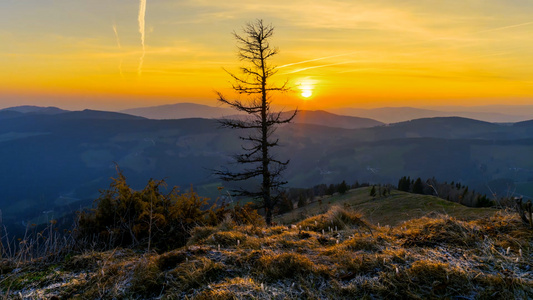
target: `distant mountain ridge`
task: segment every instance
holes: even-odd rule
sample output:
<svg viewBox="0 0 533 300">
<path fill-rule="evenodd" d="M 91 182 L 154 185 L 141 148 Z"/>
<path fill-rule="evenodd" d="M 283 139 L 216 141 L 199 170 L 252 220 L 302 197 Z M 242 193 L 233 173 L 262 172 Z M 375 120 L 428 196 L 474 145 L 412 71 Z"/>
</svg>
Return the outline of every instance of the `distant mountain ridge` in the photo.
<svg viewBox="0 0 533 300">
<path fill-rule="evenodd" d="M 0 110 L 0 119 L 5 119 L 16 118 L 24 115 L 25 114 L 20 112 L 9 110 Z"/>
<path fill-rule="evenodd" d="M 209 106 L 191 103 L 178 103 L 174 104 L 130 109 L 119 111 L 124 113 L 156 120 L 171 119 L 198 118 L 206 118 L 210 119 L 225 118 L 246 118 L 246 116 L 230 108 Z M 293 121 L 294 123 L 322 125 L 331 127 L 351 129 L 364 128 L 383 125 L 383 123 L 372 119 L 340 115 L 321 110 L 314 111 L 308 110 L 301 110 L 297 115 Z M 282 113 L 282 118 L 287 118 L 295 111 L 287 111 Z"/>
<path fill-rule="evenodd" d="M 384 123 L 371 119 L 367 118 L 356 117 L 340 115 L 321 110 L 311 111 L 313 110 L 300 110 L 296 116 L 293 120 L 294 123 L 307 124 L 312 124 L 326 126 L 331 127 L 348 129 L 367 128 L 377 126 L 384 125 Z M 294 112 L 292 111 L 282 113 L 282 117 L 288 117 Z"/>
<path fill-rule="evenodd" d="M 160 120 L 167 119 L 201 118 L 220 118 L 225 116 L 239 114 L 238 111 L 228 108 L 211 106 L 192 103 L 175 103 L 177 104 L 172 104 L 156 106 L 135 108 L 123 110 L 119 111 L 122 113 L 138 116 L 150 119 Z"/>
<path fill-rule="evenodd" d="M 296 124 L 304 124 L 325 126 L 334 128 L 349 129 L 367 128 L 384 125 L 384 123 L 372 119 L 339 115 L 321 110 L 299 110 L 297 114 L 294 118 L 291 123 Z M 294 112 L 293 110 L 282 112 L 281 117 L 283 119 L 290 118 Z M 226 118 L 231 119 L 245 119 L 248 117 L 244 115 L 233 115 Z"/>
<path fill-rule="evenodd" d="M 82 111 L 76 111 L 66 112 L 57 117 L 59 118 L 66 119 L 89 119 L 122 120 L 131 120 L 146 119 L 146 118 L 123 113 L 115 112 L 103 111 L 86 109 Z"/>
<path fill-rule="evenodd" d="M 529 120 L 515 123 L 512 125 L 515 127 L 520 127 L 524 128 L 533 127 L 533 119 Z"/>
<path fill-rule="evenodd" d="M 228 164 L 230 156 L 240 152 L 242 142 L 234 130 L 220 129 L 216 119 L 188 118 L 173 120 L 153 120 L 121 113 L 89 110 L 68 112 L 54 115 L 1 110 L 0 114 L 16 114 L 11 118 L 0 118 L 0 179 L 3 183 L 0 193 L 0 208 L 4 214 L 4 223 L 40 216 L 42 211 L 54 210 L 58 212 L 81 204 L 69 199 L 86 199 L 85 206 L 98 196 L 98 191 L 108 186 L 111 177 L 116 176 L 114 161 L 120 166 L 133 188 L 142 187 L 149 178 L 167 178 L 169 186 L 194 184 L 201 194 L 216 199 L 219 192 L 216 187 L 223 184 L 208 171 Z M 284 176 L 292 187 L 307 187 L 320 183 L 365 181 L 380 183 L 393 183 L 403 176 L 428 178 L 434 176 L 440 180 L 459 181 L 481 191 L 489 186 L 494 191 L 507 191 L 509 183 L 517 185 L 516 194 L 533 195 L 533 172 L 530 157 L 533 152 L 533 121 L 519 123 L 515 126 L 498 124 L 457 117 L 428 118 L 386 125 L 352 129 L 332 126 L 360 126 L 358 118 L 339 116 L 320 111 L 302 111 L 296 122 L 282 126 L 275 132 L 273 138 L 279 138 L 280 144 L 274 155 L 292 160 Z M 324 125 L 311 123 L 317 118 L 323 118 Z"/>
<path fill-rule="evenodd" d="M 521 115 L 506 113 L 502 113 L 482 111 L 446 111 L 407 107 L 385 107 L 381 108 L 368 109 L 354 108 L 347 108 L 329 109 L 331 112 L 344 115 L 370 118 L 385 123 L 394 123 L 424 118 L 443 117 L 460 117 L 484 121 L 500 123 L 513 123 L 528 120 L 532 118 L 532 116 L 525 113 Z"/>
<path fill-rule="evenodd" d="M 10 111 L 27 114 L 26 113 L 48 114 L 51 115 L 64 113 L 69 111 L 68 110 L 64 110 L 59 108 L 50 106 L 51 107 L 44 107 L 28 105 L 22 105 L 24 106 L 7 107 L 9 108 L 0 109 L 0 111 Z"/>
<path fill-rule="evenodd" d="M 387 107 L 369 109 L 355 108 L 337 108 L 324 110 L 308 111 L 307 117 L 303 118 L 303 112 L 295 121 L 299 123 L 320 125 L 343 128 L 357 128 L 377 126 L 384 123 L 389 124 L 425 118 L 444 117 L 459 117 L 495 123 L 517 123 L 533 119 L 533 105 L 512 106 L 498 105 L 489 106 L 469 107 L 452 106 L 439 108 Z M 117 112 L 156 120 L 194 118 L 218 118 L 241 115 L 239 111 L 225 107 L 219 107 L 183 102 L 174 104 L 126 109 Z M 0 118 L 10 118 L 20 116 L 19 114 L 47 114 L 52 115 L 61 114 L 70 111 L 54 107 L 44 107 L 28 105 L 0 109 Z M 349 119 L 349 117 L 361 118 L 361 120 Z M 357 121 L 362 125 L 356 125 Z"/>
</svg>

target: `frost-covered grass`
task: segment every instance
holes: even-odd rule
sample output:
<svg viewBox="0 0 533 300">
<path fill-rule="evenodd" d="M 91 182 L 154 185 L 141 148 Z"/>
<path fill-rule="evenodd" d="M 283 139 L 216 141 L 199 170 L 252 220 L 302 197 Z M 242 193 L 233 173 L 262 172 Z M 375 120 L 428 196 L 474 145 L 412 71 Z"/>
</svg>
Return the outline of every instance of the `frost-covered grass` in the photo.
<svg viewBox="0 0 533 300">
<path fill-rule="evenodd" d="M 260 227 L 223 224 L 217 227 L 199 227 L 194 230 L 187 246 L 160 254 L 136 252 L 128 249 L 116 249 L 104 252 L 90 252 L 68 257 L 63 262 L 29 262 L 16 268 L 1 268 L 0 287 L 8 298 L 40 299 L 50 297 L 89 299 L 299 299 L 400 299 L 404 298 L 421 299 L 527 299 L 533 297 L 533 231 L 524 226 L 514 213 L 502 211 L 490 216 L 464 222 L 448 215 L 431 213 L 424 217 L 408 220 L 394 227 L 370 225 L 360 215 L 346 208 L 334 207 L 325 213 L 301 221 L 291 226 Z M 10 262 L 2 261 L 4 267 Z"/>
</svg>

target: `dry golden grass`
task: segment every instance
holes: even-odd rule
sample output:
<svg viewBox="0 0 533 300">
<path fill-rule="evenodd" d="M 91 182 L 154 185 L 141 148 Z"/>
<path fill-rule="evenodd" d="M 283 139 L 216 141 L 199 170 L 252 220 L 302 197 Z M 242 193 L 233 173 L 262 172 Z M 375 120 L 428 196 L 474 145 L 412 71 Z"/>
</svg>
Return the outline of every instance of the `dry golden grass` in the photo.
<svg viewBox="0 0 533 300">
<path fill-rule="evenodd" d="M 481 233 L 478 227 L 470 223 L 460 221 L 445 215 L 431 218 L 427 217 L 412 220 L 405 222 L 395 229 L 399 238 L 404 240 L 403 245 L 407 247 L 412 246 L 417 246 L 422 247 L 427 246 L 431 247 L 441 244 L 470 247 L 474 246 Z"/>
<path fill-rule="evenodd" d="M 362 220 L 362 215 L 338 206 L 333 206 L 329 211 L 323 214 L 308 218 L 296 224 L 299 227 L 315 231 L 322 231 L 341 230 L 353 228 L 364 230 L 371 230 L 371 226 L 366 222 Z"/>
<path fill-rule="evenodd" d="M 285 278 L 320 272 L 321 268 L 316 265 L 306 256 L 298 253 L 286 252 L 278 254 L 270 251 L 265 251 L 259 259 L 256 270 L 257 273 L 264 275 L 265 280 L 275 280 Z"/>
<path fill-rule="evenodd" d="M 441 214 L 431 214 L 404 222 L 395 227 L 381 227 L 370 225 L 358 214 L 343 207 L 335 207 L 326 213 L 303 220 L 294 226 L 278 226 L 269 228 L 253 226 L 226 226 L 195 228 L 187 246 L 160 254 L 145 254 L 123 249 L 104 252 L 91 252 L 75 256 L 55 266 L 27 264 L 17 271 L 7 269 L 0 279 L 0 285 L 6 293 L 9 284 L 10 296 L 17 297 L 18 293 L 30 298 L 36 295 L 42 298 L 56 296 L 65 298 L 204 299 L 456 299 L 533 299 L 533 232 L 523 225 L 514 212 L 502 211 L 485 218 L 468 221 Z M 44 268 L 48 271 L 37 278 L 30 277 L 32 270 Z M 22 289 L 23 283 L 35 290 Z"/>
</svg>

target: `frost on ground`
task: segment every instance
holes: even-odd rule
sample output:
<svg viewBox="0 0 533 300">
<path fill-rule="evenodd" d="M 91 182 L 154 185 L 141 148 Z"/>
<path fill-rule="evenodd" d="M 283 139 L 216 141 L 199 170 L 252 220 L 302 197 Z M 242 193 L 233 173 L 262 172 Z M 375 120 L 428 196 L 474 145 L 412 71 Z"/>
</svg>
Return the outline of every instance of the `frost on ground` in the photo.
<svg viewBox="0 0 533 300">
<path fill-rule="evenodd" d="M 262 227 L 240 226 L 199 227 L 194 230 L 187 246 L 160 254 L 118 248 L 104 252 L 88 252 L 67 257 L 59 262 L 34 261 L 17 265 L 6 260 L 2 262 L 0 286 L 4 294 L 13 299 L 73 298 L 88 299 L 130 298 L 137 299 L 310 299 L 399 298 L 524 299 L 533 298 L 533 231 L 524 226 L 515 214 L 500 211 L 491 217 L 470 221 L 461 221 L 449 216 L 432 214 L 422 218 L 407 221 L 395 227 L 376 227 L 364 221 L 361 216 L 347 209 L 337 207 L 324 214 L 309 218 L 291 226 Z"/>
</svg>

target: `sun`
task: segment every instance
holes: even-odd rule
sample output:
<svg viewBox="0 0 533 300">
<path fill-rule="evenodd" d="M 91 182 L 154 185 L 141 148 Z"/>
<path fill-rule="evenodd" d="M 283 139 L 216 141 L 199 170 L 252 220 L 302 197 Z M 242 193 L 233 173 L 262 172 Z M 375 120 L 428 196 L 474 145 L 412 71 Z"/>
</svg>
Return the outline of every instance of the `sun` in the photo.
<svg viewBox="0 0 533 300">
<path fill-rule="evenodd" d="M 313 93 L 312 90 L 302 90 L 301 95 L 303 98 L 307 98 L 311 97 Z"/>
<path fill-rule="evenodd" d="M 316 93 L 315 86 L 316 88 L 317 81 L 308 77 L 304 77 L 306 78 L 300 78 L 297 82 L 297 87 L 300 93 L 300 97 L 304 99 L 305 100 L 310 100 L 310 98 L 314 97 Z"/>
</svg>

